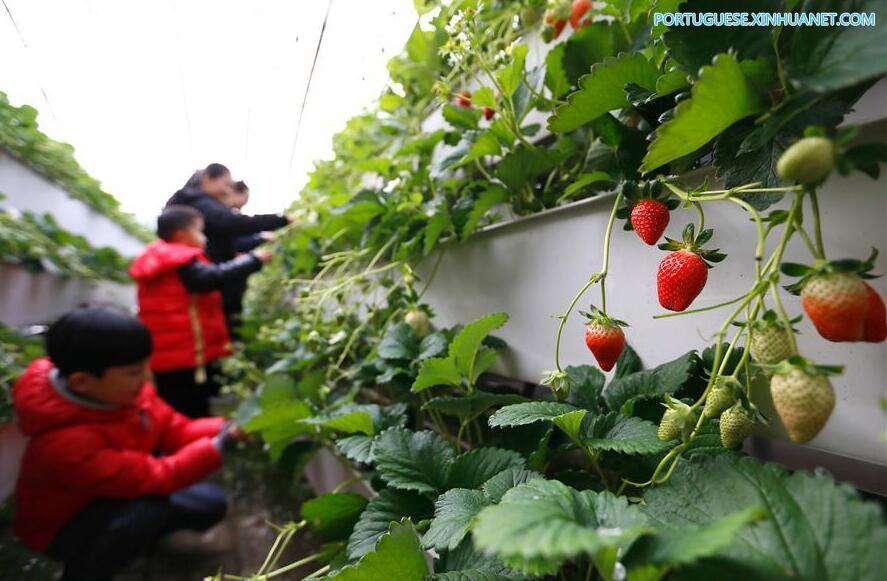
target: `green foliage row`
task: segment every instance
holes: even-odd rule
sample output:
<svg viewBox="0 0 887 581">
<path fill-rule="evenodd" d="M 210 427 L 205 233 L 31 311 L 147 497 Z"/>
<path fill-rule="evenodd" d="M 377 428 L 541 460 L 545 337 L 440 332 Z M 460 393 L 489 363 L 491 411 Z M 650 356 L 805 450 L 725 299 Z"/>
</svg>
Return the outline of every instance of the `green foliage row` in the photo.
<svg viewBox="0 0 887 581">
<path fill-rule="evenodd" d="M 25 336 L 10 328 L 0 324 L 0 425 L 11 422 L 13 417 L 13 408 L 11 394 L 11 387 L 15 380 L 21 375 L 32 360 L 43 355 L 42 341 L 37 339 Z"/>
<path fill-rule="evenodd" d="M 101 280 L 110 280 L 122 283 L 131 283 L 127 273 L 129 261 L 111 247 L 95 248 L 83 237 L 61 228 L 50 214 L 39 216 L 29 212 L 19 213 L 0 207 L 0 261 L 20 265 L 32 272 L 47 272 L 58 275 Z"/>
<path fill-rule="evenodd" d="M 153 239 L 153 235 L 129 214 L 122 211 L 119 203 L 113 196 L 102 189 L 99 181 L 91 177 L 75 160 L 73 146 L 52 140 L 39 129 L 37 110 L 27 104 L 17 108 L 10 104 L 5 93 L 0 92 L 0 148 L 47 178 L 56 182 L 71 196 L 82 201 L 98 212 L 106 216 L 137 238 L 146 242 Z"/>
</svg>

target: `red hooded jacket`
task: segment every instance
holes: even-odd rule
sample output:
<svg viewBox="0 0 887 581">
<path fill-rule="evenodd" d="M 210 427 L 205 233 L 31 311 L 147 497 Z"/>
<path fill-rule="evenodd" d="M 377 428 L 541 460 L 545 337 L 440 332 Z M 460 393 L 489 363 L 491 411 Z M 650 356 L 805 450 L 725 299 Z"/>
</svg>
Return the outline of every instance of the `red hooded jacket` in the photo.
<svg viewBox="0 0 887 581">
<path fill-rule="evenodd" d="M 158 372 L 201 367 L 231 353 L 230 340 L 225 322 L 221 291 L 194 293 L 188 291 L 178 276 L 177 269 L 195 260 L 210 263 L 200 248 L 158 240 L 149 244 L 141 255 L 135 259 L 128 272 L 138 285 L 139 316 L 151 333 L 153 341 L 153 352 L 150 363 L 152 371 Z"/>
<path fill-rule="evenodd" d="M 46 357 L 33 362 L 12 389 L 19 427 L 30 440 L 23 458 L 15 492 L 15 532 L 33 550 L 45 550 L 63 525 L 93 501 L 102 498 L 133 498 L 151 495 L 166 495 L 200 481 L 221 466 L 221 456 L 211 440 L 221 429 L 225 420 L 217 417 L 191 420 L 179 414 L 158 397 L 152 384 L 146 383 L 132 406 L 109 409 L 99 409 L 78 403 L 58 390 L 49 377 L 54 367 Z M 157 458 L 153 452 L 169 454 Z"/>
</svg>

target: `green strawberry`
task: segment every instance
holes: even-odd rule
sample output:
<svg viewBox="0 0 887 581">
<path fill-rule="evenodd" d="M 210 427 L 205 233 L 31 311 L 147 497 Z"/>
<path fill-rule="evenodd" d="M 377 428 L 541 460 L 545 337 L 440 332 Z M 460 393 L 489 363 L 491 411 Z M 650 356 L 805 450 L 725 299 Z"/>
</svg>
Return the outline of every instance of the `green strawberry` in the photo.
<svg viewBox="0 0 887 581">
<path fill-rule="evenodd" d="M 773 402 L 779 416 L 786 428 L 792 441 L 799 443 L 806 443 L 815 437 L 828 421 L 835 404 L 835 393 L 827 375 L 838 372 L 840 368 L 818 366 L 799 356 L 793 356 L 773 368 L 773 375 L 770 385 Z"/>
<path fill-rule="evenodd" d="M 767 311 L 761 319 L 751 323 L 749 342 L 748 346 L 752 357 L 759 363 L 770 365 L 778 363 L 794 354 L 790 335 L 793 331 L 778 319 L 774 311 Z"/>
<path fill-rule="evenodd" d="M 657 432 L 657 437 L 662 440 L 666 441 L 678 439 L 687 436 L 696 424 L 696 415 L 689 405 L 667 396 L 667 402 L 662 404 L 667 408 L 661 419 Z"/>
<path fill-rule="evenodd" d="M 736 402 L 734 387 L 735 380 L 731 378 L 720 378 L 717 385 L 712 389 L 706 397 L 705 404 L 703 411 L 703 417 L 710 419 L 720 416 L 722 412 L 731 406 Z"/>
<path fill-rule="evenodd" d="M 797 141 L 782 154 L 777 163 L 777 173 L 784 179 L 804 184 L 820 182 L 831 172 L 835 165 L 835 147 L 831 140 L 821 137 L 806 137 Z"/>
<path fill-rule="evenodd" d="M 750 414 L 738 403 L 737 403 L 725 411 L 724 411 L 720 418 L 720 434 L 722 445 L 728 449 L 738 448 L 742 443 L 751 433 L 754 425 L 754 421 Z"/>
</svg>

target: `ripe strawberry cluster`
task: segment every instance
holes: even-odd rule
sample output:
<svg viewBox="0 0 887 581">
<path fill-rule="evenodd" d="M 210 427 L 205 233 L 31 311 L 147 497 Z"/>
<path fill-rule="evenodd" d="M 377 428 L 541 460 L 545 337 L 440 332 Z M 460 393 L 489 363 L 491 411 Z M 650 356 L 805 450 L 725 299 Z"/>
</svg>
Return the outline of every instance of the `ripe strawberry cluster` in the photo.
<svg viewBox="0 0 887 581">
<path fill-rule="evenodd" d="M 808 442 L 821 431 L 835 406 L 835 393 L 828 376 L 841 372 L 839 367 L 817 365 L 797 354 L 791 322 L 780 320 L 776 313 L 768 310 L 759 318 L 745 323 L 748 334 L 746 346 L 752 359 L 770 378 L 770 389 L 775 408 L 791 439 L 798 443 Z M 887 310 L 881 296 L 866 281 L 877 254 L 875 250 L 866 262 L 848 259 L 829 262 L 820 255 L 812 266 L 782 263 L 783 274 L 802 277 L 800 281 L 785 288 L 800 296 L 802 308 L 822 337 L 833 342 L 881 342 L 887 339 Z M 726 258 L 720 251 L 703 248 L 714 235 L 710 228 L 696 234 L 693 224 L 685 226 L 681 241 L 668 238 L 658 247 L 669 252 L 661 261 L 657 273 L 657 293 L 661 307 L 678 312 L 686 310 L 704 288 L 712 265 Z M 756 421 L 762 418 L 734 375 L 727 377 L 715 376 L 704 398 L 703 419 L 719 419 L 721 443 L 728 448 L 738 447 L 751 432 Z M 655 246 L 669 225 L 670 212 L 680 204 L 662 193 L 661 183 L 653 182 L 644 184 L 626 183 L 622 193 L 626 204 L 616 215 L 627 220 L 626 229 L 634 230 L 644 243 Z M 824 137 L 805 137 L 798 141 L 781 156 L 776 167 L 782 178 L 801 184 L 810 191 L 827 177 L 836 164 L 836 146 Z M 625 347 L 624 323 L 593 307 L 586 314 L 585 341 L 603 371 L 611 370 Z M 667 396 L 658 434 L 662 440 L 688 439 L 700 422 L 695 407 Z"/>
<path fill-rule="evenodd" d="M 574 30 L 578 30 L 588 25 L 592 21 L 588 13 L 592 8 L 592 0 L 555 0 L 550 2 L 545 14 L 545 24 L 542 31 L 542 37 L 547 42 L 557 39 L 563 31 L 568 21 Z"/>
</svg>

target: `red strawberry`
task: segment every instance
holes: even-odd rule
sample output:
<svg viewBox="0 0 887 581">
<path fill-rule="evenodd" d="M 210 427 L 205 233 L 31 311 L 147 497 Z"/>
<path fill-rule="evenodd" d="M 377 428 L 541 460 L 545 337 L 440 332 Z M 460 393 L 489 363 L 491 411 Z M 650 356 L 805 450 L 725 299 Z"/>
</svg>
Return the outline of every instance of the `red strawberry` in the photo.
<svg viewBox="0 0 887 581">
<path fill-rule="evenodd" d="M 574 30 L 579 30 L 580 28 L 588 25 L 590 21 L 589 20 L 581 21 L 582 18 L 588 10 L 592 8 L 592 0 L 574 0 L 572 6 L 572 13 L 570 19 L 570 24 Z"/>
<path fill-rule="evenodd" d="M 868 295 L 868 310 L 864 324 L 863 340 L 867 342 L 879 343 L 887 339 L 887 309 L 885 309 L 885 304 L 880 294 L 865 282 Z"/>
<path fill-rule="evenodd" d="M 484 107 L 484 116 L 487 121 L 491 120 L 495 115 L 495 110 L 489 107 Z"/>
<path fill-rule="evenodd" d="M 700 247 L 711 239 L 713 231 L 709 229 L 700 233 L 698 237 L 694 236 L 694 226 L 688 223 L 683 232 L 683 243 L 667 238 L 667 242 L 659 245 L 660 249 L 673 251 L 661 261 L 657 274 L 657 289 L 660 305 L 668 310 L 677 311 L 684 311 L 700 293 L 706 284 L 710 262 L 719 262 L 726 257 L 716 250 L 704 250 Z"/>
<path fill-rule="evenodd" d="M 565 18 L 557 18 L 554 13 L 550 12 L 546 14 L 545 21 L 545 26 L 543 27 L 542 34 L 543 40 L 550 42 L 558 38 L 562 32 L 566 25 L 567 21 Z"/>
<path fill-rule="evenodd" d="M 455 101 L 457 105 L 468 108 L 472 107 L 471 106 L 471 92 L 467 90 L 464 90 L 457 94 Z"/>
<path fill-rule="evenodd" d="M 866 286 L 861 277 L 856 274 L 846 273 L 821 274 L 815 275 L 807 280 L 801 292 L 801 305 L 822 337 L 830 341 L 839 342 L 854 342 L 863 339 L 865 322 L 869 306 L 869 298 Z"/>
<path fill-rule="evenodd" d="M 630 222 L 632 227 L 637 233 L 640 238 L 648 245 L 655 245 L 664 232 L 669 222 L 670 214 L 668 209 L 665 204 L 658 200 L 646 198 L 636 204 L 632 209 L 630 215 Z"/>
<path fill-rule="evenodd" d="M 625 346 L 625 337 L 622 328 L 626 323 L 611 318 L 593 306 L 590 313 L 581 313 L 589 319 L 585 329 L 585 341 L 587 346 L 593 354 L 601 369 L 609 372 L 614 366 Z"/>
</svg>

